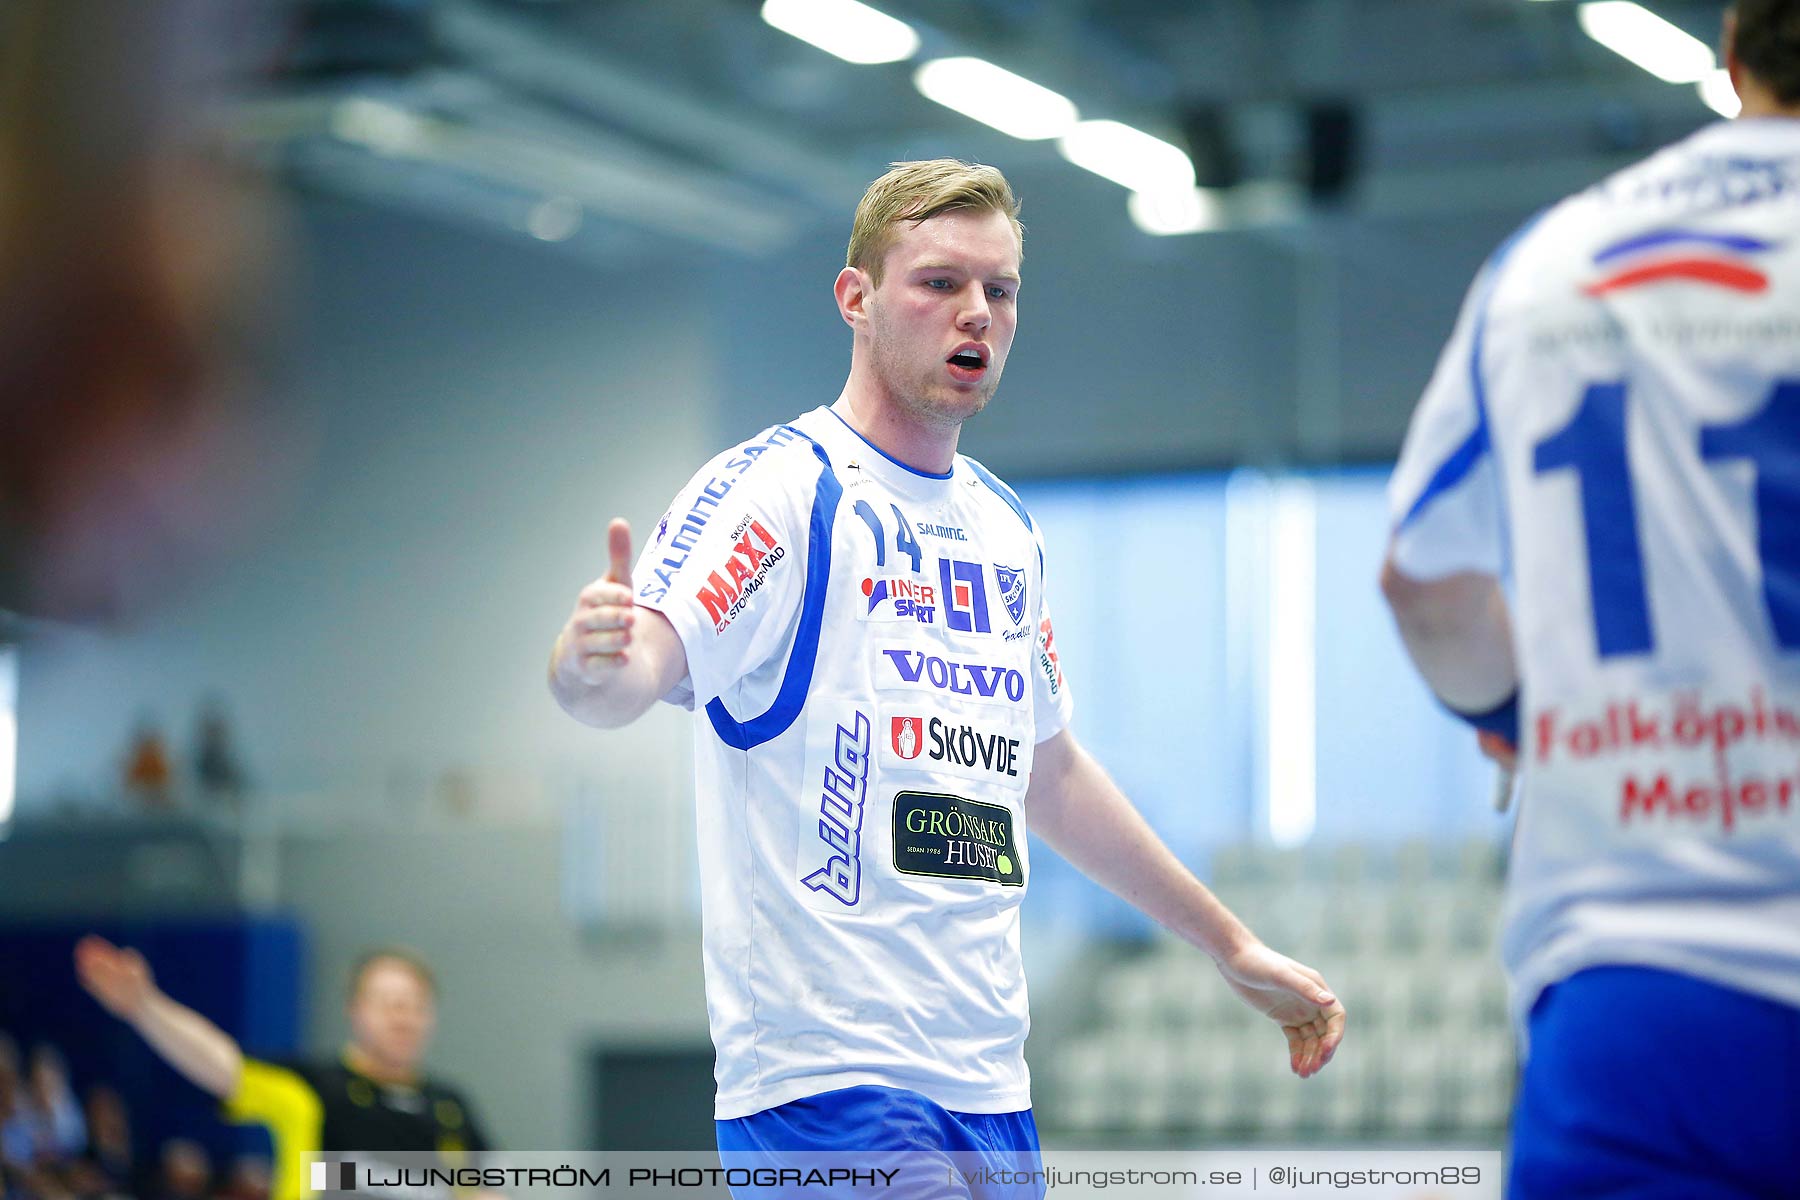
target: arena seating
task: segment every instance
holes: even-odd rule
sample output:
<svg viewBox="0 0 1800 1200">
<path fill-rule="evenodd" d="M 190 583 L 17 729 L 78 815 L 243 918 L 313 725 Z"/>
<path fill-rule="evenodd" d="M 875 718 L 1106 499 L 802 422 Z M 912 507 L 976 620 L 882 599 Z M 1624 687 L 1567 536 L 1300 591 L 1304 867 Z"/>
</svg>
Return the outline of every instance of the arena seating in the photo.
<svg viewBox="0 0 1800 1200">
<path fill-rule="evenodd" d="M 1223 987 L 1205 957 L 1166 934 L 1149 944 L 1113 945 L 1082 966 L 1083 1008 L 1092 1018 L 1042 1051 L 1032 1046 L 1045 1112 L 1065 1135 L 1153 1142 L 1163 1137 L 1222 1142 L 1335 1140 L 1493 1144 L 1500 1136 L 1514 1091 L 1516 1060 L 1495 942 L 1503 871 L 1500 848 L 1484 840 L 1446 847 L 1411 841 L 1389 852 L 1349 845 L 1316 855 L 1239 846 L 1216 855 L 1208 882 L 1274 947 L 1319 967 L 1351 1012 L 1345 1044 L 1329 1068 L 1308 1081 L 1291 1076 L 1279 1036 Z"/>
</svg>

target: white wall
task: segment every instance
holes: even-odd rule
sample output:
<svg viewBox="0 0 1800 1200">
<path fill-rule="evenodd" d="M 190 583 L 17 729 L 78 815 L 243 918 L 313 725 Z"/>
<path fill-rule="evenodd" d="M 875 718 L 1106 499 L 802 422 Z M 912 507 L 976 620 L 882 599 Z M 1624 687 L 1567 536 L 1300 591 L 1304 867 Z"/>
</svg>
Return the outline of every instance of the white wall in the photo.
<svg viewBox="0 0 1800 1200">
<path fill-rule="evenodd" d="M 622 513 L 646 530 L 691 471 L 713 451 L 715 366 L 694 272 L 675 261 L 612 276 L 572 263 L 525 239 L 503 244 L 356 209 L 316 208 L 304 225 L 311 277 L 302 286 L 282 403 L 298 408 L 318 435 L 316 458 L 296 497 L 243 553 L 210 562 L 121 629 L 38 632 L 24 647 L 21 671 L 19 788 L 22 814 L 57 791 L 108 789 L 135 715 L 153 712 L 185 747 L 199 697 L 215 689 L 230 703 L 251 771 L 267 791 L 433 779 L 448 769 L 530 773 L 592 755 L 596 741 L 557 710 L 543 685 L 548 647 L 581 586 L 604 568 L 606 519 Z"/>
</svg>

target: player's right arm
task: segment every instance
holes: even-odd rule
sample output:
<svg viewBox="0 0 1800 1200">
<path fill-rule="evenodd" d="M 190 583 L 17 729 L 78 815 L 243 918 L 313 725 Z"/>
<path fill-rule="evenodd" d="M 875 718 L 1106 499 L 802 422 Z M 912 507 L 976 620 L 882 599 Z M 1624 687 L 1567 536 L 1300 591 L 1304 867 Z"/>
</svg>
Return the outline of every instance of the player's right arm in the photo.
<svg viewBox="0 0 1800 1200">
<path fill-rule="evenodd" d="M 160 1056 L 195 1085 L 224 1100 L 237 1090 L 243 1067 L 243 1056 L 236 1041 L 199 1013 L 169 998 L 156 984 L 146 960 L 135 950 L 118 948 L 98 936 L 84 937 L 75 948 L 75 967 L 82 986 L 107 1010 L 133 1027 Z"/>
<path fill-rule="evenodd" d="M 658 611 L 635 605 L 631 579 L 631 536 L 628 522 L 615 518 L 608 529 L 610 566 L 607 573 L 582 589 L 573 612 L 555 641 L 549 667 L 549 687 L 562 708 L 583 723 L 603 728 L 617 728 L 633 722 L 673 688 L 689 673 L 685 650 L 671 622 Z"/>
</svg>

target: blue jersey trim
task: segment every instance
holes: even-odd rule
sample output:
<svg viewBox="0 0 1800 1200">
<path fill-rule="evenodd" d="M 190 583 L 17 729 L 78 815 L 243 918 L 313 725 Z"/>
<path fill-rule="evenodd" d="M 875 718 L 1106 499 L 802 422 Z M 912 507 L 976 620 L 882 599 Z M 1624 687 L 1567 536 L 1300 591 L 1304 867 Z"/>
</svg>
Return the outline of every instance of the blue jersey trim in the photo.
<svg viewBox="0 0 1800 1200">
<path fill-rule="evenodd" d="M 1035 532 L 1031 518 L 1022 503 L 1012 489 L 976 460 L 965 457 L 965 461 L 978 477 L 1012 509 L 1029 530 Z"/>
<path fill-rule="evenodd" d="M 1486 387 L 1481 365 L 1490 304 L 1499 284 L 1502 266 L 1521 241 L 1548 212 L 1537 214 L 1511 235 L 1491 256 L 1486 269 L 1486 276 L 1478 300 L 1469 363 L 1471 390 L 1476 412 L 1476 427 L 1436 470 L 1422 491 L 1395 526 L 1396 534 L 1410 525 L 1434 499 L 1457 486 L 1471 473 L 1484 455 L 1492 451 Z M 1500 491 L 1500 510 L 1503 527 L 1505 522 L 1504 487 Z"/>
<path fill-rule="evenodd" d="M 1488 448 L 1486 422 L 1479 422 L 1476 428 L 1443 463 L 1396 526 L 1396 531 L 1406 529 L 1437 496 L 1454 488 L 1475 468 Z"/>
<path fill-rule="evenodd" d="M 720 697 L 714 697 L 706 706 L 707 715 L 723 743 L 744 751 L 769 741 L 787 731 L 801 711 L 811 686 L 818 649 L 831 566 L 831 546 L 835 517 L 843 487 L 834 474 L 829 458 L 823 446 L 790 425 L 782 427 L 807 440 L 822 464 L 809 523 L 808 552 L 802 610 L 794 644 L 778 693 L 767 712 L 741 723 L 729 714 Z"/>
<path fill-rule="evenodd" d="M 943 481 L 952 478 L 953 469 L 941 474 L 926 472 L 913 467 L 893 457 L 872 442 L 852 426 L 833 410 L 827 408 L 827 411 L 859 439 L 887 461 L 911 474 L 924 478 Z"/>
</svg>

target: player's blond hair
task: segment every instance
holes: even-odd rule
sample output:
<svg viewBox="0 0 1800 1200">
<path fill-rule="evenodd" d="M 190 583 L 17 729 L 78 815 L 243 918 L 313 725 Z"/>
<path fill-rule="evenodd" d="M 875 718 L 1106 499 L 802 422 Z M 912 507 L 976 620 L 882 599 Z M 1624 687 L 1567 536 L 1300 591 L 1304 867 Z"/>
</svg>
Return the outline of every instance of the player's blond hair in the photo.
<svg viewBox="0 0 1800 1200">
<path fill-rule="evenodd" d="M 1022 247 L 1024 228 L 1018 217 L 1020 206 L 1003 174 L 994 167 L 952 159 L 896 162 L 868 187 L 856 210 L 845 264 L 868 273 L 875 287 L 881 284 L 885 258 L 898 236 L 897 225 L 903 221 L 918 224 L 947 211 L 997 211 L 1007 216 Z"/>
</svg>

